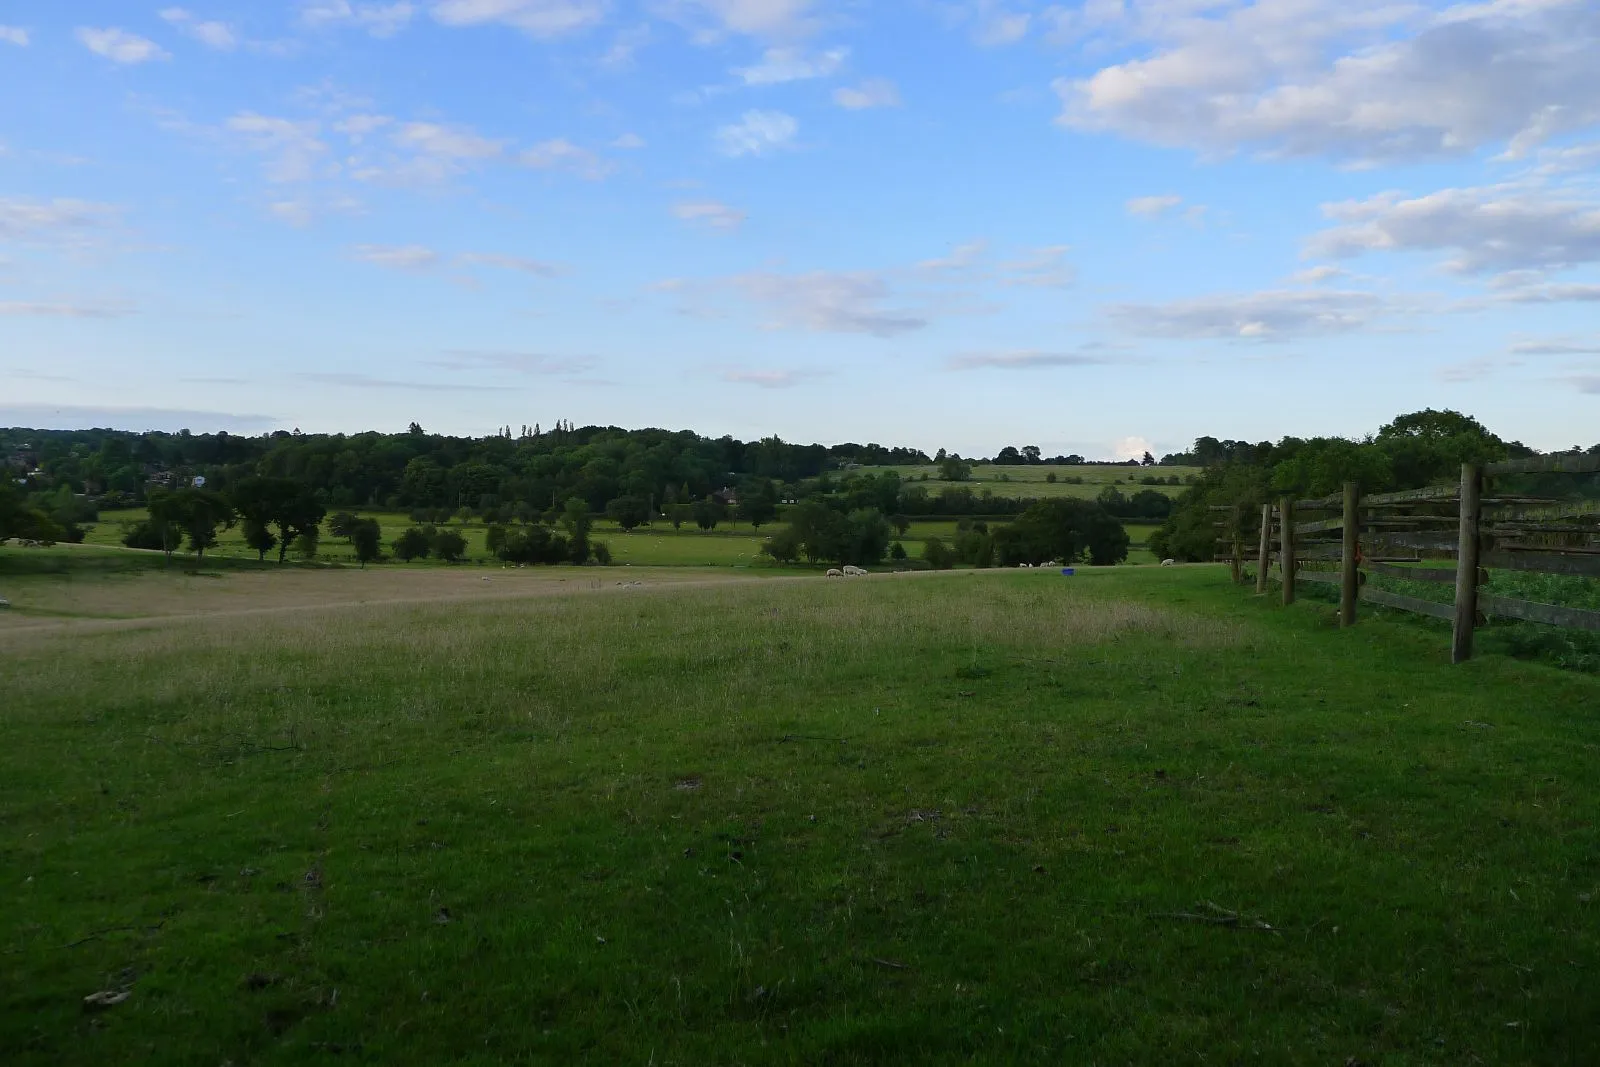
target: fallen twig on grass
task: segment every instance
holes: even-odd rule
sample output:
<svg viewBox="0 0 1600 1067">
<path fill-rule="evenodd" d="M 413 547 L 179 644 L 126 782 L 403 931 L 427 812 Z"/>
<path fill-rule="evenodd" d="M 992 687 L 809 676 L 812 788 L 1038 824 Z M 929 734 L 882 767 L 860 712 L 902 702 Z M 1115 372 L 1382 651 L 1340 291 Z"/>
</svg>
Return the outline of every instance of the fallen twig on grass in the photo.
<svg viewBox="0 0 1600 1067">
<path fill-rule="evenodd" d="M 161 929 L 167 920 L 163 920 L 151 926 L 127 925 L 106 928 L 92 932 L 88 935 L 76 941 L 66 944 L 64 948 L 73 948 L 86 943 L 100 939 L 104 935 L 119 932 L 129 932 L 141 930 L 148 932 L 153 932 Z"/>
<path fill-rule="evenodd" d="M 909 969 L 908 965 L 880 958 L 872 958 L 871 962 L 887 968 L 898 970 L 905 970 Z"/>
<path fill-rule="evenodd" d="M 1183 912 L 1161 913 L 1153 913 L 1151 918 L 1162 918 L 1235 928 L 1246 928 L 1264 931 L 1278 935 L 1279 931 L 1270 924 L 1258 919 L 1249 918 L 1224 908 L 1210 901 L 1204 901 L 1200 906 L 1205 908 L 1210 913 Z"/>
<path fill-rule="evenodd" d="M 781 744 L 799 741 L 816 741 L 820 742 L 845 743 L 852 738 L 824 737 L 820 736 L 791 734 L 786 734 L 775 743 Z"/>
</svg>

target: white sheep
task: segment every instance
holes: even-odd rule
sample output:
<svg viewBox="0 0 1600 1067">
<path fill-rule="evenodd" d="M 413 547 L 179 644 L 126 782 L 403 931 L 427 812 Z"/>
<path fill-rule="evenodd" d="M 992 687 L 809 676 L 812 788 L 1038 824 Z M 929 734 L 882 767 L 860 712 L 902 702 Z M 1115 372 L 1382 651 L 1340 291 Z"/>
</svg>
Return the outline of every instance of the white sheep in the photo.
<svg viewBox="0 0 1600 1067">
<path fill-rule="evenodd" d="M 866 576 L 868 573 L 865 569 L 852 565 L 848 565 L 843 568 L 843 576 L 852 577 Z"/>
<path fill-rule="evenodd" d="M 835 568 L 831 568 L 827 570 L 825 577 L 834 578 L 843 577 L 843 572 L 840 570 Z"/>
<path fill-rule="evenodd" d="M 1160 565 L 1164 567 L 1172 566 L 1176 565 L 1176 560 L 1169 558 L 1162 560 Z"/>
</svg>

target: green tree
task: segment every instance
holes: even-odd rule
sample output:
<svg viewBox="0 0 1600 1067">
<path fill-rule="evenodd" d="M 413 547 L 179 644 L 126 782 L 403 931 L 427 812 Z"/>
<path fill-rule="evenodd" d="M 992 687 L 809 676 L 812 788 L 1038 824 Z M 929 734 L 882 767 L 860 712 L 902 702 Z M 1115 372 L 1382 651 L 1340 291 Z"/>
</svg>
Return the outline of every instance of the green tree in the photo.
<svg viewBox="0 0 1600 1067">
<path fill-rule="evenodd" d="M 571 562 L 581 564 L 587 562 L 590 556 L 590 544 L 589 537 L 593 521 L 588 504 L 582 497 L 572 496 L 565 502 L 560 521 L 568 533 L 567 541 L 569 550 L 568 557 Z"/>
<path fill-rule="evenodd" d="M 971 465 L 955 457 L 947 457 L 939 463 L 940 472 L 939 476 L 940 480 L 952 482 L 963 482 L 971 479 Z"/>
<path fill-rule="evenodd" d="M 379 559 L 381 542 L 381 529 L 377 520 L 371 517 L 358 519 L 349 527 L 348 537 L 363 570 L 369 561 Z"/>
<path fill-rule="evenodd" d="M 749 479 L 739 492 L 738 515 L 750 523 L 757 531 L 763 525 L 772 521 L 776 517 L 779 500 L 776 487 L 770 478 Z"/>
<path fill-rule="evenodd" d="M 277 527 L 279 562 L 284 562 L 289 548 L 303 533 L 319 526 L 326 511 L 310 486 L 289 478 L 267 477 L 253 477 L 240 482 L 231 493 L 231 502 L 241 518 L 263 526 L 270 524 Z"/>
<path fill-rule="evenodd" d="M 311 527 L 296 537 L 293 547 L 296 554 L 300 559 L 308 561 L 314 560 L 320 546 L 320 531 L 318 527 Z"/>
<path fill-rule="evenodd" d="M 505 525 L 490 525 L 485 532 L 485 549 L 492 556 L 499 557 L 506 544 L 508 531 Z"/>
<path fill-rule="evenodd" d="M 792 564 L 800 558 L 802 551 L 802 543 L 799 535 L 792 526 L 781 529 L 769 537 L 762 545 L 761 552 L 779 563 Z"/>
<path fill-rule="evenodd" d="M 1108 565 L 1122 562 L 1128 555 L 1129 538 L 1121 523 L 1096 503 L 1074 499 L 1055 499 L 1033 503 L 1012 523 L 996 530 L 992 537 L 994 561 L 1005 567 L 1025 563 L 1037 564 L 1053 559 L 1072 562 L 1085 558 L 1094 565 Z"/>
<path fill-rule="evenodd" d="M 726 506 L 714 496 L 708 495 L 691 506 L 696 525 L 703 531 L 713 530 L 726 515 Z"/>
<path fill-rule="evenodd" d="M 258 552 L 258 562 L 264 561 L 265 554 L 276 546 L 277 538 L 267 526 L 250 519 L 245 519 L 241 524 L 242 534 L 247 545 Z"/>
<path fill-rule="evenodd" d="M 431 542 L 431 551 L 436 558 L 452 563 L 458 562 L 465 556 L 467 544 L 462 534 L 454 530 L 445 529 L 435 532 Z"/>
<path fill-rule="evenodd" d="M 432 544 L 429 536 L 421 527 L 410 527 L 397 537 L 390 548 L 396 559 L 405 562 L 420 558 L 426 559 L 431 552 Z"/>
<path fill-rule="evenodd" d="M 355 528 L 359 521 L 356 515 L 348 511 L 338 511 L 330 517 L 328 523 L 329 532 L 335 536 L 345 538 L 348 542 L 353 543 L 353 536 Z"/>
<path fill-rule="evenodd" d="M 927 539 L 924 543 L 921 558 L 930 564 L 933 569 L 940 570 L 951 569 L 956 561 L 956 553 L 941 539 L 936 537 Z"/>
<path fill-rule="evenodd" d="M 890 516 L 889 521 L 899 536 L 904 537 L 911 524 L 910 518 L 903 514 L 897 514 Z"/>
<path fill-rule="evenodd" d="M 147 504 L 151 522 L 163 532 L 163 543 L 169 559 L 176 544 L 176 538 L 168 536 L 178 531 L 187 537 L 189 548 L 196 553 L 197 560 L 203 560 L 205 550 L 217 544 L 218 527 L 231 527 L 236 521 L 235 509 L 219 494 L 203 488 L 186 487 L 171 491 L 157 490 L 147 495 Z"/>
<path fill-rule="evenodd" d="M 625 533 L 648 523 L 650 518 L 650 506 L 648 500 L 640 496 L 626 495 L 612 500 L 606 506 L 606 515 L 616 522 Z"/>
</svg>

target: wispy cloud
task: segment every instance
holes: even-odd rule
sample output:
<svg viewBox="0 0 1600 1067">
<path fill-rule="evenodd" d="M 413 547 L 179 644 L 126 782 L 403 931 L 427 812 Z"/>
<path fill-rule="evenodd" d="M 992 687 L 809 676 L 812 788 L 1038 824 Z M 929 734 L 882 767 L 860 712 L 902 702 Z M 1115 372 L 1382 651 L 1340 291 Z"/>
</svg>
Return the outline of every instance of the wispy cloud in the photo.
<svg viewBox="0 0 1600 1067">
<path fill-rule="evenodd" d="M 426 270 L 438 265 L 441 259 L 438 251 L 419 245 L 395 246 L 365 244 L 355 246 L 351 251 L 352 256 L 360 261 L 387 268 L 411 271 Z"/>
<path fill-rule="evenodd" d="M 672 208 L 673 215 L 679 219 L 717 230 L 728 231 L 738 229 L 746 219 L 746 212 L 722 203 L 710 201 L 676 203 Z"/>
<path fill-rule="evenodd" d="M 492 24 L 506 25 L 535 38 L 553 38 L 588 28 L 602 21 L 607 7 L 603 0 L 435 0 L 431 9 L 432 18 L 444 26 L 465 27 Z"/>
<path fill-rule="evenodd" d="M 1152 219 L 1157 218 L 1182 204 L 1183 198 L 1177 195 L 1167 194 L 1137 197 L 1128 200 L 1125 206 L 1128 213 L 1136 217 Z"/>
<path fill-rule="evenodd" d="M 613 166 L 590 150 L 581 147 L 563 138 L 556 138 L 539 143 L 522 152 L 518 158 L 522 165 L 533 169 L 565 171 L 591 181 L 601 180 L 612 172 Z"/>
<path fill-rule="evenodd" d="M 619 136 L 610 143 L 610 147 L 621 150 L 637 150 L 646 147 L 646 141 L 636 133 L 628 132 Z"/>
<path fill-rule="evenodd" d="M 762 156 L 791 145 L 798 133 L 798 122 L 791 116 L 781 111 L 750 110 L 743 113 L 739 122 L 718 127 L 714 138 L 719 151 L 731 158 L 749 155 Z"/>
<path fill-rule="evenodd" d="M 79 245 L 85 243 L 92 232 L 106 229 L 113 224 L 120 210 L 113 205 L 72 199 L 37 200 L 0 197 L 0 240 L 57 245 Z"/>
<path fill-rule="evenodd" d="M 238 35 L 229 24 L 219 21 L 201 19 L 182 7 L 169 7 L 158 12 L 160 17 L 186 35 L 217 51 L 231 51 L 237 48 L 240 42 Z"/>
<path fill-rule="evenodd" d="M 938 272 L 960 271 L 975 265 L 987 249 L 989 243 L 981 238 L 955 246 L 948 255 L 923 261 L 917 264 L 918 268 L 925 271 Z"/>
<path fill-rule="evenodd" d="M 426 361 L 429 365 L 455 371 L 494 371 L 529 376 L 558 376 L 583 374 L 595 368 L 599 361 L 593 356 L 568 357 L 537 353 L 464 350 L 449 350 L 436 359 Z"/>
<path fill-rule="evenodd" d="M 317 28 L 349 27 L 361 29 L 375 37 L 391 37 L 405 27 L 415 15 L 416 6 L 406 0 L 391 3 L 371 2 L 352 2 L 348 0 L 304 0 L 300 8 L 300 21 L 308 27 Z"/>
<path fill-rule="evenodd" d="M 1250 293 L 1226 294 L 1160 303 L 1136 303 L 1113 305 L 1107 309 L 1108 318 L 1121 329 L 1136 336 L 1170 339 L 1237 339 L 1266 341 L 1354 332 L 1368 327 L 1379 317 L 1396 309 L 1392 302 L 1371 292 L 1331 290 L 1274 290 Z"/>
<path fill-rule="evenodd" d="M 118 64 L 133 65 L 170 58 L 170 54 L 150 40 L 119 28 L 110 27 L 104 28 L 81 27 L 76 30 L 76 38 L 91 51 Z"/>
<path fill-rule="evenodd" d="M 29 31 L 25 28 L 0 24 L 0 41 L 19 47 L 28 47 L 31 41 Z"/>
<path fill-rule="evenodd" d="M 233 431 L 261 431 L 281 426 L 281 421 L 277 416 L 210 411 L 131 406 L 98 406 L 74 404 L 0 404 L 0 425 L 47 427 L 57 429 L 85 429 L 101 427 L 115 427 L 137 431 L 154 430 L 174 432 L 180 429 L 192 429 L 199 432 L 222 429 Z"/>
<path fill-rule="evenodd" d="M 37 317 L 99 319 L 122 317 L 136 313 L 131 306 L 119 304 L 86 304 L 55 302 L 0 301 L 0 317 Z"/>
<path fill-rule="evenodd" d="M 1000 284 L 1007 287 L 1064 288 L 1071 286 L 1076 281 L 1076 273 L 1073 267 L 1064 260 L 1069 248 L 1066 244 L 1040 247 L 1021 259 L 1000 264 Z"/>
<path fill-rule="evenodd" d="M 327 372 L 323 373 L 303 373 L 296 376 L 301 379 L 322 385 L 346 388 L 380 390 L 485 392 L 500 391 L 500 386 L 477 385 L 454 382 L 426 382 L 380 378 L 358 373 Z"/>
<path fill-rule="evenodd" d="M 788 82 L 831 77 L 842 68 L 849 55 L 849 49 L 840 47 L 817 53 L 794 47 L 768 48 L 758 63 L 748 67 L 736 68 L 731 72 L 746 85 L 753 86 L 779 84 Z"/>
<path fill-rule="evenodd" d="M 998 369 L 1003 370 L 1031 370 L 1102 365 L 1111 361 L 1105 356 L 1082 350 L 1066 352 L 1020 350 L 1012 351 L 964 353 L 950 358 L 945 365 L 948 370 Z"/>
<path fill-rule="evenodd" d="M 837 105 L 848 110 L 859 110 L 883 107 L 898 107 L 902 101 L 897 87 L 894 82 L 883 78 L 866 79 L 854 87 L 840 87 L 833 92 L 832 97 Z"/>
<path fill-rule="evenodd" d="M 556 277 L 566 272 L 561 265 L 545 261 L 498 253 L 469 253 L 458 254 L 454 259 L 454 264 L 462 268 L 487 267 L 525 273 L 544 278 Z"/>
<path fill-rule="evenodd" d="M 764 370 L 742 369 L 732 369 L 723 372 L 720 376 L 723 381 L 734 384 L 748 385 L 766 389 L 790 389 L 809 381 L 825 376 L 825 372 L 811 370 L 791 369 L 770 369 Z"/>
</svg>

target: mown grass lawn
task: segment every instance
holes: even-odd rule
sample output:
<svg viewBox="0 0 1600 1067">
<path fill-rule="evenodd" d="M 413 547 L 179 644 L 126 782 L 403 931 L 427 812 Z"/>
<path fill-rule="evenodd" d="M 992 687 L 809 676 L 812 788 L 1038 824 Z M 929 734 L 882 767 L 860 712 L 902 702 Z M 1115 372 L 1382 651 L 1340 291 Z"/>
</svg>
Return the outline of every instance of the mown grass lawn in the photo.
<svg viewBox="0 0 1600 1067">
<path fill-rule="evenodd" d="M 1384 618 L 1333 630 L 1325 604 L 1281 609 L 1229 586 L 1221 568 L 781 580 L 464 604 L 390 606 L 0 634 L 0 914 L 0 1045 L 7 1063 L 1151 1063 L 1580 1064 L 1600 1061 L 1600 952 L 1596 679 L 1489 656 L 1453 669 L 1437 633 Z M 130 993 L 116 1007 L 86 1012 L 82 997 L 99 990 Z"/>
</svg>

